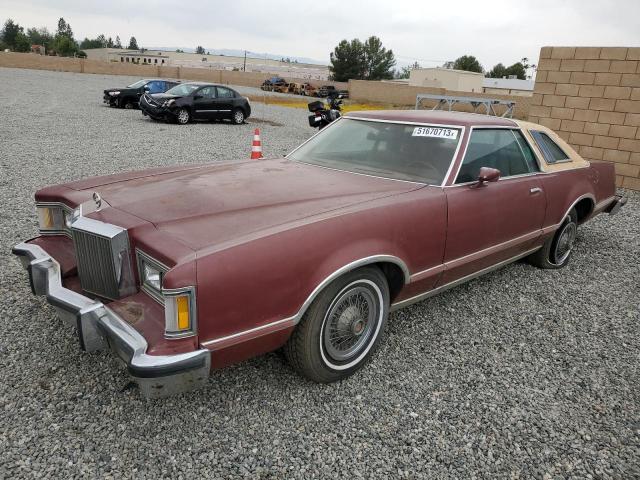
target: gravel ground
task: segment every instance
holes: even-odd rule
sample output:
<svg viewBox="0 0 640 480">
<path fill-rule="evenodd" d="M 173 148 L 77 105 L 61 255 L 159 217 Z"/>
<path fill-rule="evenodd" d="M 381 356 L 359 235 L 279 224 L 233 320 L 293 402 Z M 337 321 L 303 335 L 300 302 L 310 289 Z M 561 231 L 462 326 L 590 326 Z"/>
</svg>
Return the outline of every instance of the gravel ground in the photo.
<svg viewBox="0 0 640 480">
<path fill-rule="evenodd" d="M 111 109 L 101 106 L 101 89 L 135 80 L 130 78 L 5 69 L 0 69 L 1 137 L 0 286 L 3 317 L 0 346 L 0 478 L 35 477 L 238 478 L 640 478 L 640 390 L 639 363 L 640 195 L 629 191 L 629 205 L 617 217 L 600 217 L 581 228 L 573 261 L 562 271 L 541 271 L 520 262 L 392 315 L 384 345 L 367 368 L 344 382 L 330 385 L 312 384 L 295 375 L 278 354 L 267 355 L 215 373 L 206 388 L 175 398 L 146 402 L 128 383 L 124 370 L 108 352 L 81 354 L 74 333 L 58 320 L 52 308 L 30 294 L 25 275 L 9 252 L 12 245 L 37 233 L 32 200 L 34 191 L 43 185 L 129 169 L 248 156 L 253 125 L 196 124 L 185 127 L 152 123 L 138 112 Z M 256 105 L 255 116 L 283 126 L 262 125 L 266 154 L 284 153 L 311 134 L 304 111 Z"/>
</svg>

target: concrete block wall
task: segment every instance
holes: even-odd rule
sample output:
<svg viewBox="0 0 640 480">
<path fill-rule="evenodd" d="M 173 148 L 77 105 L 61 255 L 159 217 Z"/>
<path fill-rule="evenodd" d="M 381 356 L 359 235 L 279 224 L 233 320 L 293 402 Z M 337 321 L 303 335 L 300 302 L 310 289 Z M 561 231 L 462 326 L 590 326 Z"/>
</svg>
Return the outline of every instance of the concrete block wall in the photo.
<svg viewBox="0 0 640 480">
<path fill-rule="evenodd" d="M 640 191 L 640 47 L 543 47 L 541 50 L 533 98 L 529 112 L 530 121 L 544 125 L 554 130 L 588 160 L 603 160 L 615 163 L 617 185 Z"/>
</svg>

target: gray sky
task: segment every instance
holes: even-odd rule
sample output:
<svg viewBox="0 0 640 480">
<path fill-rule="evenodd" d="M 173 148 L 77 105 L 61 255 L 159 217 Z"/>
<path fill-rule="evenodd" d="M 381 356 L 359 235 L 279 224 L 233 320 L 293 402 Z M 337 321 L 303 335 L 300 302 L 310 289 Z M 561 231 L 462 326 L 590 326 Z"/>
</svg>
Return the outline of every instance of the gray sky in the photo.
<svg viewBox="0 0 640 480">
<path fill-rule="evenodd" d="M 640 0 L 511 0 L 453 0 L 449 1 L 379 0 L 364 1 L 332 0 L 303 1 L 195 0 L 184 1 L 114 0 L 105 1 L 79 0 L 0 0 L 0 22 L 10 17 L 25 27 L 45 26 L 54 31 L 60 15 L 70 22 L 77 40 L 103 33 L 108 37 L 119 35 L 124 44 L 134 34 L 140 46 L 195 48 L 198 44 L 210 49 L 238 49 L 312 58 L 328 62 L 329 53 L 341 39 L 377 35 L 386 47 L 393 50 L 401 65 L 417 60 L 423 65 L 433 66 L 465 54 L 474 54 L 488 71 L 497 61 L 510 65 L 525 56 L 537 64 L 540 47 L 546 45 L 640 46 Z"/>
</svg>

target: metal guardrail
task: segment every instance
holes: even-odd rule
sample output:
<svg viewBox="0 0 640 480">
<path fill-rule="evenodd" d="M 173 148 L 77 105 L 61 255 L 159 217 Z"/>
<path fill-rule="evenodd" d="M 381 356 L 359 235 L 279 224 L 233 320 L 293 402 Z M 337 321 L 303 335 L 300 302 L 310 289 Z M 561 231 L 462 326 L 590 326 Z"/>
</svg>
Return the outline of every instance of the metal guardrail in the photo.
<svg viewBox="0 0 640 480">
<path fill-rule="evenodd" d="M 498 116 L 512 118 L 514 109 L 516 102 L 509 100 L 478 97 L 452 96 L 429 94 L 418 94 L 416 98 L 415 110 L 419 110 L 423 100 L 430 100 L 438 102 L 431 110 L 444 110 L 445 105 L 450 112 L 455 104 L 467 104 L 471 105 L 476 113 L 479 107 L 484 107 L 486 115 Z M 502 115 L 498 115 L 494 107 L 501 106 L 507 107 L 505 111 Z"/>
</svg>

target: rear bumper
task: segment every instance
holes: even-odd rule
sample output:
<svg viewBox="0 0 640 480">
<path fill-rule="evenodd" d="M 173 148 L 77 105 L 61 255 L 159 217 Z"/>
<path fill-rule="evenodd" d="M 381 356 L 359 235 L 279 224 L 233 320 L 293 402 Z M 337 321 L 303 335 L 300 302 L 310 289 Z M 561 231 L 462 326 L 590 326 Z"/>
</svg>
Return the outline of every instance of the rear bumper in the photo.
<svg viewBox="0 0 640 480">
<path fill-rule="evenodd" d="M 616 195 L 614 199 L 605 209 L 604 211 L 610 215 L 614 215 L 619 212 L 622 207 L 627 203 L 627 198 L 620 195 Z"/>
<path fill-rule="evenodd" d="M 187 391 L 205 384 L 209 375 L 211 359 L 210 352 L 204 348 L 190 352 L 171 355 L 147 355 L 147 341 L 142 335 L 113 311 L 100 302 L 84 296 L 63 286 L 58 262 L 39 246 L 27 243 L 20 243 L 13 248 L 13 253 L 18 256 L 23 266 L 29 273 L 29 278 L 32 290 L 35 295 L 46 296 L 48 303 L 55 307 L 60 317 L 67 323 L 76 327 L 81 348 L 89 352 L 109 347 L 126 365 L 130 375 L 139 386 L 143 395 L 148 398 L 157 398 Z"/>
</svg>

